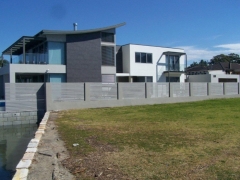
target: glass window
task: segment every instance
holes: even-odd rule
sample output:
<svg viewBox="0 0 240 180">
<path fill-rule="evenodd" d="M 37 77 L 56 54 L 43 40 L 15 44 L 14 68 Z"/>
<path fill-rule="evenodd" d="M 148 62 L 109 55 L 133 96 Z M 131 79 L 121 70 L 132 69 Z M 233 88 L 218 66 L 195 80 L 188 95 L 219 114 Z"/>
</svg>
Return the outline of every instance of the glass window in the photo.
<svg viewBox="0 0 240 180">
<path fill-rule="evenodd" d="M 49 74 L 49 82 L 55 82 L 53 83 L 59 82 L 57 83 L 66 82 L 66 75 L 64 74 Z"/>
<path fill-rule="evenodd" d="M 135 53 L 135 62 L 144 63 L 152 63 L 152 54 L 150 53 L 136 52 Z"/>
<path fill-rule="evenodd" d="M 153 82 L 153 77 L 151 76 L 146 76 L 146 82 Z"/>
<path fill-rule="evenodd" d="M 114 44 L 114 35 L 115 34 L 111 33 L 102 32 L 101 34 L 101 38 L 102 42 L 113 42 Z"/>
<path fill-rule="evenodd" d="M 152 54 L 148 53 L 147 54 L 147 63 L 152 63 Z"/>
<path fill-rule="evenodd" d="M 113 61 L 115 61 L 114 56 L 115 56 L 114 51 L 114 47 L 110 46 L 102 46 L 102 65 L 109 66 L 115 66 L 115 62 Z"/>
<path fill-rule="evenodd" d="M 61 42 L 48 42 L 48 56 L 49 64 L 65 64 L 65 44 Z"/>
<path fill-rule="evenodd" d="M 136 52 L 135 55 L 135 62 L 141 62 L 140 57 L 140 53 Z"/>
<path fill-rule="evenodd" d="M 146 53 L 141 53 L 141 63 L 146 63 Z"/>
</svg>

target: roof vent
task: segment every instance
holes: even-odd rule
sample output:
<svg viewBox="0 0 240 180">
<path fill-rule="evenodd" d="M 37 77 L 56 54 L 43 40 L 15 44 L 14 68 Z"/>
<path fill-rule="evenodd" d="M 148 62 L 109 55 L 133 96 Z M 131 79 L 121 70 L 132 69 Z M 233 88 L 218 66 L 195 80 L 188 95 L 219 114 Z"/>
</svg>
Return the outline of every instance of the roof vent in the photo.
<svg viewBox="0 0 240 180">
<path fill-rule="evenodd" d="M 78 30 L 77 29 L 77 23 L 73 23 L 74 31 Z"/>
</svg>

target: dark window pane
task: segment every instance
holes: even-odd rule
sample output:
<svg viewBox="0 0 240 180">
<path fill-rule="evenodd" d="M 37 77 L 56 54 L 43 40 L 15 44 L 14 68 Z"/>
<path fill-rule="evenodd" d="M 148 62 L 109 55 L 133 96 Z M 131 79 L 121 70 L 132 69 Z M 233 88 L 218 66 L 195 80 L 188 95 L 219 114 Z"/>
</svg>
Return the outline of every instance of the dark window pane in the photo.
<svg viewBox="0 0 240 180">
<path fill-rule="evenodd" d="M 114 47 L 108 46 L 102 46 L 102 65 L 110 66 L 114 66 L 115 65 L 114 58 Z"/>
<path fill-rule="evenodd" d="M 141 53 L 141 63 L 146 63 L 146 53 Z"/>
<path fill-rule="evenodd" d="M 108 33 L 102 32 L 101 35 L 102 33 L 101 38 L 102 42 L 114 42 L 114 34 L 112 33 Z"/>
<path fill-rule="evenodd" d="M 141 62 L 140 59 L 140 53 L 136 52 L 135 55 L 135 62 Z"/>
<path fill-rule="evenodd" d="M 147 56 L 147 63 L 152 63 L 152 54 L 148 53 Z"/>
<path fill-rule="evenodd" d="M 152 76 L 147 76 L 146 78 L 146 82 L 153 82 L 153 80 Z"/>
</svg>

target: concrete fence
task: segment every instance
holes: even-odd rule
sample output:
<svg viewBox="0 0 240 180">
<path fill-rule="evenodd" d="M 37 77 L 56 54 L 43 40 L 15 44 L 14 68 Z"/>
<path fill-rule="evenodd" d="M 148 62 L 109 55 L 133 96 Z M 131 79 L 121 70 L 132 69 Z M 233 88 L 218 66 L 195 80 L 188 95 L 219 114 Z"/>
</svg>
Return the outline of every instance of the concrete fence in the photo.
<svg viewBox="0 0 240 180">
<path fill-rule="evenodd" d="M 113 84 L 95 83 L 46 83 L 46 111 L 57 110 L 77 109 L 86 108 L 113 107 L 122 106 L 138 105 L 183 102 L 195 101 L 207 99 L 218 98 L 239 97 L 239 83 L 117 83 Z"/>
</svg>

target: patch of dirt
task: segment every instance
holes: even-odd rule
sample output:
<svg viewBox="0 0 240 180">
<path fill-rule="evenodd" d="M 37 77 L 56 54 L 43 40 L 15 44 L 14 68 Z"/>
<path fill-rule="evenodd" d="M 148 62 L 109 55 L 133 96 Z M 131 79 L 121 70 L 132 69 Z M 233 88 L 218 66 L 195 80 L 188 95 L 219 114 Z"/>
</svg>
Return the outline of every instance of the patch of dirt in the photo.
<svg viewBox="0 0 240 180">
<path fill-rule="evenodd" d="M 69 154 L 64 146 L 64 142 L 61 140 L 56 127 L 53 121 L 58 117 L 58 113 L 54 112 L 51 112 L 46 131 L 41 140 L 39 145 L 38 152 L 35 157 L 33 163 L 29 172 L 28 180 L 41 180 L 45 179 L 50 180 L 52 179 L 57 180 L 65 180 L 86 179 L 109 180 L 117 179 L 120 180 L 131 180 L 128 176 L 120 171 L 120 168 L 116 165 L 107 163 L 107 158 L 111 153 L 118 152 L 118 149 L 110 145 L 99 142 L 95 136 L 90 137 L 85 141 L 97 150 L 87 155 L 80 154 L 80 153 L 73 157 L 70 157 Z"/>
<path fill-rule="evenodd" d="M 75 175 L 77 178 L 84 179 L 92 179 L 105 180 L 122 179 L 126 180 L 130 179 L 126 174 L 122 173 L 117 165 L 112 164 L 108 164 L 106 160 L 105 160 L 109 153 L 117 152 L 119 150 L 118 149 L 110 145 L 101 143 L 102 142 L 97 141 L 97 137 L 93 136 L 86 139 L 86 141 L 97 150 L 96 151 L 88 155 L 80 155 L 79 153 L 78 157 L 71 157 L 68 159 L 62 161 L 62 163 L 65 167 L 69 169 L 71 173 Z"/>
<path fill-rule="evenodd" d="M 35 153 L 34 159 L 31 166 L 29 171 L 28 180 L 52 180 L 50 179 L 57 180 L 75 180 L 75 177 L 63 166 L 62 165 L 61 161 L 65 160 L 65 159 L 69 158 L 69 156 L 65 147 L 64 146 L 64 142 L 60 140 L 54 121 L 57 117 L 57 113 L 50 113 L 50 117 L 48 121 L 46 130 L 41 139 L 39 144 L 37 153 Z"/>
</svg>

